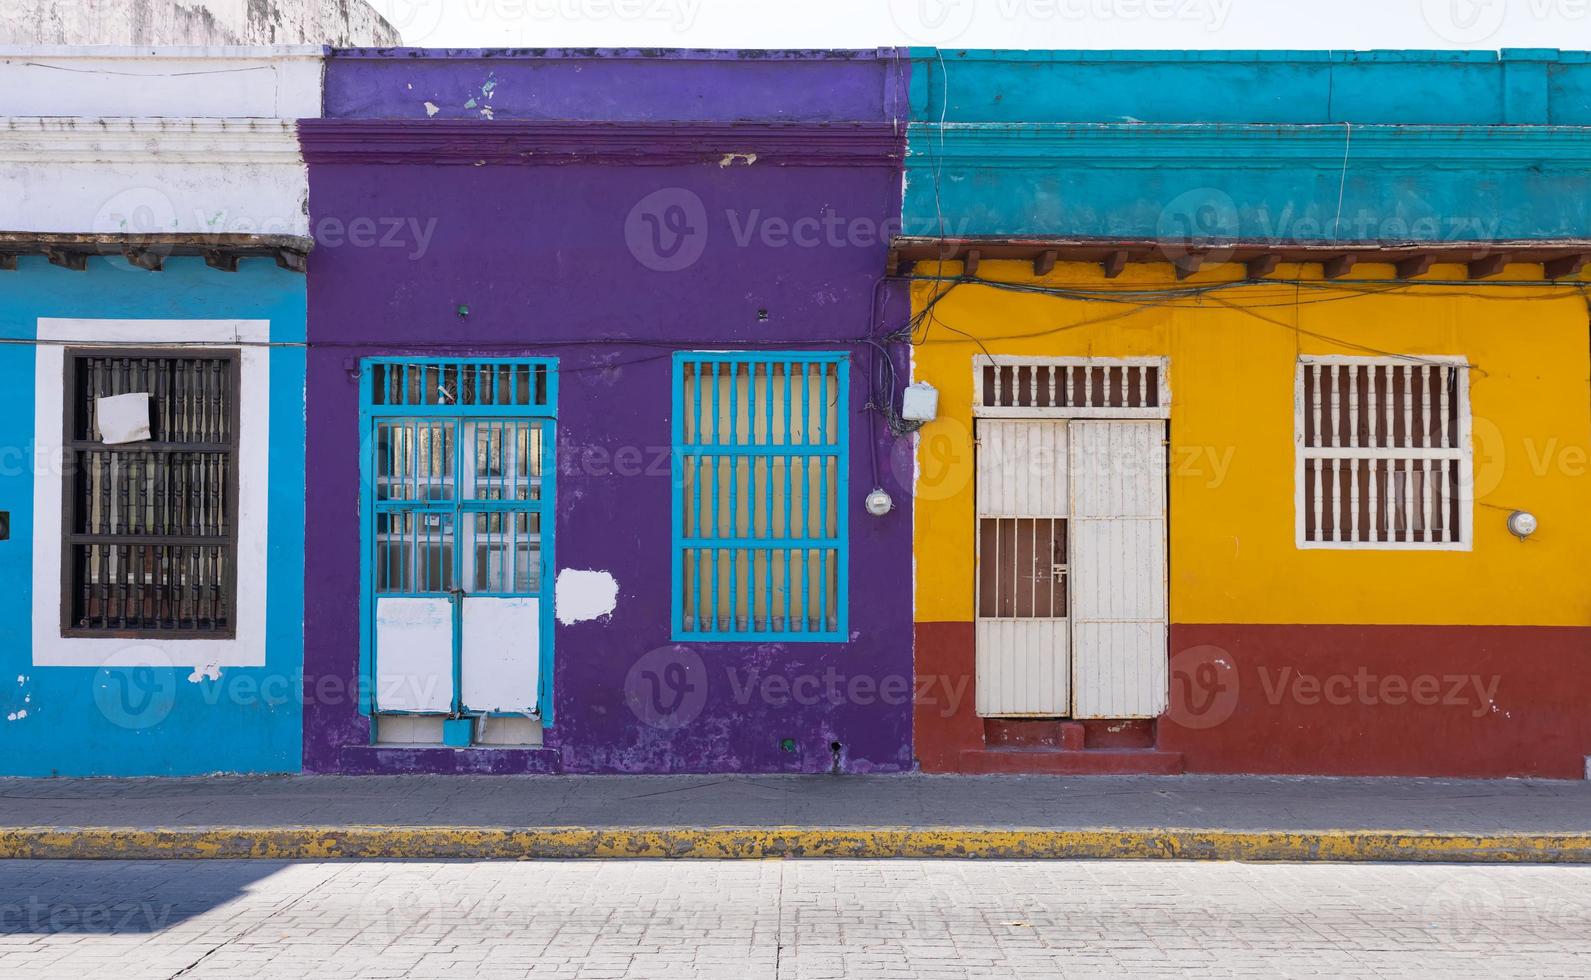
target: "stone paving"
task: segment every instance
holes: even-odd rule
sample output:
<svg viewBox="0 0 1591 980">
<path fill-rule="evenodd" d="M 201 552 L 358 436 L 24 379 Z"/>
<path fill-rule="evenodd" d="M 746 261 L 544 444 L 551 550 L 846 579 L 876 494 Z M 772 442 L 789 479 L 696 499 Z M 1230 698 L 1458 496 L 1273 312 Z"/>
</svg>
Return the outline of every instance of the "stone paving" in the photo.
<svg viewBox="0 0 1591 980">
<path fill-rule="evenodd" d="M 1177 976 L 1591 976 L 1591 867 L 1104 862 L 902 861 L 635 861 L 491 863 L 59 862 L 0 862 L 0 977 L 264 977 L 887 978 Z"/>
</svg>

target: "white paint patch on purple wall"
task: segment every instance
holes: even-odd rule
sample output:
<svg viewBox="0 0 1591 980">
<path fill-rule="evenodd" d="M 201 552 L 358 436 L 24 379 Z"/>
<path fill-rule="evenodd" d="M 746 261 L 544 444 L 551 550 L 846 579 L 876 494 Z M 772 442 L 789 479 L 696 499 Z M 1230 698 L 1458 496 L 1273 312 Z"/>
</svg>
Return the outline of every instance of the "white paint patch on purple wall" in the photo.
<svg viewBox="0 0 1591 980">
<path fill-rule="evenodd" d="M 555 611 L 559 624 L 568 625 L 611 616 L 617 605 L 618 585 L 616 579 L 606 571 L 563 569 L 556 578 Z"/>
</svg>

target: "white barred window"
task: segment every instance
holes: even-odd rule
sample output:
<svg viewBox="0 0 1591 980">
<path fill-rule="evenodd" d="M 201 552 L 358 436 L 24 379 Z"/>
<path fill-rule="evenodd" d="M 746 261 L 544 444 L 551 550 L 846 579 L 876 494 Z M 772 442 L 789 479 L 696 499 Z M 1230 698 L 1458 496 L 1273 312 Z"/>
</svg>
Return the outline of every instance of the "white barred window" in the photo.
<svg viewBox="0 0 1591 980">
<path fill-rule="evenodd" d="M 1471 548 L 1472 506 L 1472 462 L 1467 362 L 1461 357 L 1382 358 L 1319 356 L 1300 358 L 1295 385 L 1296 499 L 1297 544 L 1301 548 L 1464 550 Z"/>
</svg>

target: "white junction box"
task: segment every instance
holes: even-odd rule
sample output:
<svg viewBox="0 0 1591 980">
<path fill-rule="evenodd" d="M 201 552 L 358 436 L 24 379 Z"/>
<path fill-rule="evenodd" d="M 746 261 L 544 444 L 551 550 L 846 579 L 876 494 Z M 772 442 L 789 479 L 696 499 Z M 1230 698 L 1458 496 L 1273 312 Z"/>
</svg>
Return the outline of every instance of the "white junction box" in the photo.
<svg viewBox="0 0 1591 980">
<path fill-rule="evenodd" d="M 934 386 L 926 382 L 917 382 L 905 388 L 902 405 L 902 417 L 907 420 L 925 422 L 933 421 L 937 416 L 939 393 Z"/>
</svg>

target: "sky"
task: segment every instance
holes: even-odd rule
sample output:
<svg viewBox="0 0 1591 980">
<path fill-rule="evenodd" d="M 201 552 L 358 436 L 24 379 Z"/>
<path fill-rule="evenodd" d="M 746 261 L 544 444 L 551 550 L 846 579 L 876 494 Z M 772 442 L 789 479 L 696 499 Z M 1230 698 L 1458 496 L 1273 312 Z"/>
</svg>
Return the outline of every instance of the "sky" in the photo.
<svg viewBox="0 0 1591 980">
<path fill-rule="evenodd" d="M 1591 0 L 796 0 L 368 0 L 403 33 L 405 44 L 430 47 L 505 46 L 553 47 L 836 48 L 923 44 L 943 47 L 1213 49 L 1494 49 L 1508 47 L 1591 49 Z"/>
</svg>

